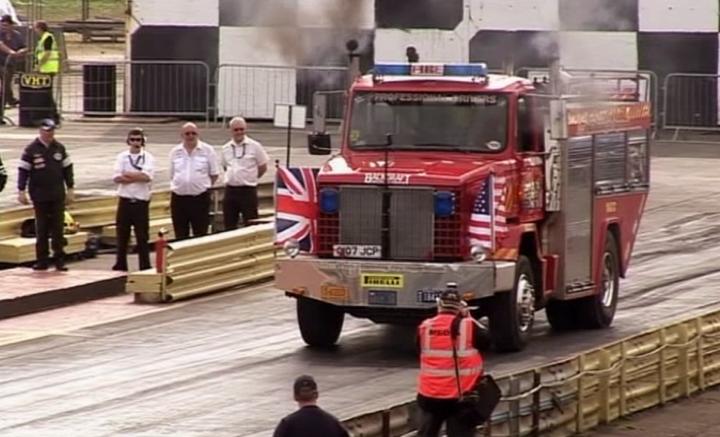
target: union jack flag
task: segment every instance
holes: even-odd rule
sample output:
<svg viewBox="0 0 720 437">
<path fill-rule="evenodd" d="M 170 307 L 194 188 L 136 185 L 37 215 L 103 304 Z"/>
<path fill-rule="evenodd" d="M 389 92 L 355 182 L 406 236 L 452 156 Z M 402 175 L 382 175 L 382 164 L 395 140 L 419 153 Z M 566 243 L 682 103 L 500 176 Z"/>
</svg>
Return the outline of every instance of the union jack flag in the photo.
<svg viewBox="0 0 720 437">
<path fill-rule="evenodd" d="M 275 222 L 275 244 L 282 244 L 291 239 L 298 240 L 301 251 L 314 252 L 313 236 L 316 232 L 317 204 L 317 192 L 316 179 L 319 168 L 297 168 L 277 167 L 275 190 L 275 207 L 276 211 Z"/>
<path fill-rule="evenodd" d="M 506 201 L 506 178 L 502 176 L 489 175 L 482 184 L 473 206 L 469 227 L 470 245 L 476 244 L 494 250 L 496 239 L 507 232 L 505 199 Z"/>
</svg>

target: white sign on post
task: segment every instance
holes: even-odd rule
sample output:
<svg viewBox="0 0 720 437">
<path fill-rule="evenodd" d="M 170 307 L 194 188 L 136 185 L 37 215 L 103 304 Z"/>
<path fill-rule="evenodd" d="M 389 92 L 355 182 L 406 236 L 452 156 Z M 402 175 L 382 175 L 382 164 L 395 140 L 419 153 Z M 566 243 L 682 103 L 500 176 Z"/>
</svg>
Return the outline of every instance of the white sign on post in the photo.
<svg viewBox="0 0 720 437">
<path fill-rule="evenodd" d="M 307 111 L 307 107 L 302 105 L 280 104 L 275 104 L 274 109 L 274 118 L 273 123 L 275 127 L 301 129 L 305 129 L 306 125 Z"/>
<path fill-rule="evenodd" d="M 304 129 L 306 125 L 307 110 L 306 106 L 287 104 L 275 104 L 274 109 L 274 118 L 273 123 L 275 127 L 286 128 L 287 132 L 286 166 L 290 167 L 291 139 L 291 131 L 293 128 L 298 129 Z"/>
</svg>

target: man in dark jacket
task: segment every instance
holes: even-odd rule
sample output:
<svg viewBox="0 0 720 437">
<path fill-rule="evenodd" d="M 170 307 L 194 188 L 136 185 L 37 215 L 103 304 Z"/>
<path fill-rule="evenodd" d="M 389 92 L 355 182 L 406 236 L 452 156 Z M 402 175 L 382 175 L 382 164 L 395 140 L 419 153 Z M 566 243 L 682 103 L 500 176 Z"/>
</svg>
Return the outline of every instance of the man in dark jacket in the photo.
<svg viewBox="0 0 720 437">
<path fill-rule="evenodd" d="M 0 193 L 4 188 L 6 184 L 8 176 L 7 173 L 6 169 L 0 156 Z"/>
<path fill-rule="evenodd" d="M 276 428 L 273 437 L 349 437 L 349 434 L 341 424 L 337 418 L 321 409 L 317 404 L 318 394 L 318 387 L 313 377 L 308 375 L 302 375 L 295 380 L 294 387 L 294 398 L 300 409 L 282 419 Z"/>
<path fill-rule="evenodd" d="M 56 126 L 53 120 L 47 119 L 42 122 L 39 132 L 39 136 L 24 149 L 19 164 L 18 189 L 18 201 L 22 204 L 30 204 L 26 191 L 27 186 L 34 207 L 36 230 L 36 263 L 32 268 L 36 270 L 47 270 L 49 266 L 49 255 L 48 238 L 51 237 L 56 271 L 66 271 L 63 248 L 64 242 L 63 232 L 64 224 L 65 203 L 71 203 L 74 199 L 74 183 L 72 162 L 64 146 L 55 139 L 54 135 Z"/>
</svg>

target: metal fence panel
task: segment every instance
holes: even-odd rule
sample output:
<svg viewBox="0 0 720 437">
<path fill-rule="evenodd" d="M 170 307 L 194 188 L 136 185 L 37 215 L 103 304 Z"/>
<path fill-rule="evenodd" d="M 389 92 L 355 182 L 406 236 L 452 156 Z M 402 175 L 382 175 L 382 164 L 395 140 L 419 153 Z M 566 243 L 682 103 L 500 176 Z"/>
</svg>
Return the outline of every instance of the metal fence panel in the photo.
<svg viewBox="0 0 720 437">
<path fill-rule="evenodd" d="M 61 102 L 59 102 L 60 112 L 64 114 L 79 114 L 91 116 L 142 115 L 201 117 L 209 120 L 211 99 L 210 78 L 210 69 L 206 63 L 194 61 L 118 61 L 116 62 L 69 62 L 60 77 Z"/>
<path fill-rule="evenodd" d="M 343 67 L 303 66 L 296 67 L 288 66 L 247 65 L 241 64 L 223 64 L 218 67 L 217 76 L 217 102 L 218 116 L 225 118 L 240 115 L 249 118 L 259 118 L 268 119 L 273 118 L 275 103 L 306 105 L 311 109 L 314 94 L 319 91 L 334 91 L 347 89 L 348 68 Z M 333 96 L 326 115 L 330 118 L 340 118 L 335 112 L 342 113 L 342 104 L 333 103 L 338 97 Z"/>
<path fill-rule="evenodd" d="M 663 127 L 673 129 L 719 129 L 718 120 L 718 96 L 719 92 L 717 75 L 703 74 L 691 74 L 675 73 L 669 75 L 665 78 L 664 87 L 665 91 L 663 105 L 664 110 Z"/>
</svg>

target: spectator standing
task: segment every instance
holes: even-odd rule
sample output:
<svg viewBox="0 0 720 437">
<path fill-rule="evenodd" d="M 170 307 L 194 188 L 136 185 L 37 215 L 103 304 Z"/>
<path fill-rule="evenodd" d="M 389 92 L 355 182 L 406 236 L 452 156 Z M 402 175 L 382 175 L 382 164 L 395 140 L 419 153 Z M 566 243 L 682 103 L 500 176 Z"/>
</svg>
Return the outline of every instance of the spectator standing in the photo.
<svg viewBox="0 0 720 437">
<path fill-rule="evenodd" d="M 302 375 L 294 381 L 294 399 L 298 405 L 298 410 L 282 419 L 275 429 L 273 437 L 349 437 L 349 433 L 336 418 L 319 407 L 317 401 L 319 394 L 317 385 L 313 377 L 308 375 Z"/>
<path fill-rule="evenodd" d="M 117 184 L 118 204 L 116 215 L 117 243 L 116 261 L 113 270 L 128 271 L 127 253 L 129 244 L 131 227 L 134 231 L 140 270 L 151 269 L 149 250 L 149 206 L 151 195 L 151 188 L 154 175 L 154 156 L 145 150 L 146 138 L 142 129 L 134 128 L 129 131 L 126 139 L 129 149 L 118 154 L 114 168 L 113 181 Z"/>
<path fill-rule="evenodd" d="M 7 181 L 8 177 L 6 169 L 0 156 L 0 192 L 2 192 L 3 191 Z"/>
<path fill-rule="evenodd" d="M 486 347 L 489 342 L 487 330 L 481 329 L 469 316 L 467 309 L 452 282 L 438 300 L 438 313 L 435 317 L 425 320 L 418 329 L 421 367 L 418 380 L 418 390 L 417 401 L 421 411 L 421 416 L 418 437 L 438 437 L 443 422 L 447 423 L 447 437 L 472 437 L 477 424 L 467 422 L 460 416 L 459 399 L 462 394 L 472 390 L 483 374 L 483 359 L 479 349 Z"/>
<path fill-rule="evenodd" d="M 55 37 L 49 30 L 48 24 L 44 21 L 37 21 L 34 28 L 38 36 L 38 41 L 35 51 L 35 70 L 40 73 L 50 75 L 53 81 L 55 76 L 60 72 L 60 56 L 57 43 Z M 59 116 L 53 94 L 52 84 L 49 95 L 50 102 L 49 103 L 52 116 L 56 124 L 60 124 Z"/>
<path fill-rule="evenodd" d="M 14 27 L 15 24 L 11 15 L 5 14 L 0 19 L 0 79 L 3 83 L 2 91 L 4 96 L 4 103 L 10 106 L 16 106 L 18 102 L 14 95 L 12 87 L 12 80 L 16 70 L 16 60 L 22 56 L 27 52 L 22 36 Z"/>
<path fill-rule="evenodd" d="M 193 123 L 187 123 L 182 126 L 181 131 L 182 142 L 173 148 L 170 153 L 171 205 L 171 215 L 176 239 L 184 239 L 190 237 L 190 227 L 195 237 L 207 234 L 210 219 L 209 215 L 211 198 L 209 190 L 216 181 L 219 174 L 216 154 L 213 147 L 199 140 L 199 132 L 197 126 Z"/>
<path fill-rule="evenodd" d="M 241 213 L 244 226 L 250 225 L 250 221 L 258 219 L 258 200 L 257 187 L 259 179 L 266 173 L 269 157 L 260 143 L 246 135 L 247 123 L 242 117 L 235 117 L 230 121 L 231 139 L 224 145 L 221 152 L 221 165 L 225 173 L 224 177 L 225 187 L 223 203 L 224 230 L 230 230 L 238 228 L 238 217 Z"/>
<path fill-rule="evenodd" d="M 10 0 L 0 0 L 0 16 L 5 15 L 10 15 L 14 23 L 21 24 L 16 12 L 15 8 Z"/>
<path fill-rule="evenodd" d="M 74 200 L 73 164 L 64 146 L 55 139 L 56 124 L 51 119 L 46 119 L 41 124 L 38 137 L 25 148 L 19 161 L 18 192 L 18 201 L 23 204 L 30 204 L 25 190 L 27 186 L 34 207 L 36 232 L 36 264 L 32 267 L 36 270 L 47 270 L 49 266 L 49 257 L 48 236 L 52 241 L 55 266 L 58 271 L 66 271 L 63 248 L 64 244 L 63 230 L 64 226 L 65 206 Z"/>
</svg>

